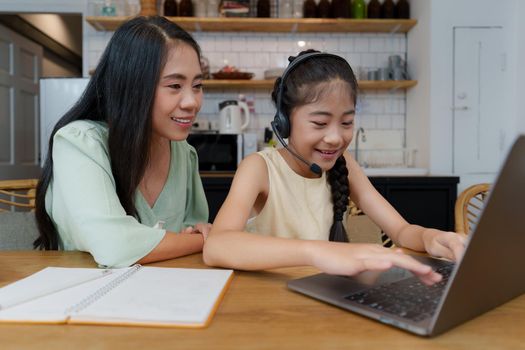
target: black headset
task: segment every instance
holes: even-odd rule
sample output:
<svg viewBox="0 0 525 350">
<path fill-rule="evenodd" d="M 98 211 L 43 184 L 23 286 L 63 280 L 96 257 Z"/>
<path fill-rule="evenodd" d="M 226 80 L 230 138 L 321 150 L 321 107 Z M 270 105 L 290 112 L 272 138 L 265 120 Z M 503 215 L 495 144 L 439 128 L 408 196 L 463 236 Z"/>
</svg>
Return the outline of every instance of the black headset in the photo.
<svg viewBox="0 0 525 350">
<path fill-rule="evenodd" d="M 276 136 L 282 145 L 295 157 L 307 165 L 308 165 L 310 170 L 316 174 L 320 175 L 322 171 L 321 167 L 314 163 L 309 162 L 294 151 L 288 146 L 283 139 L 289 137 L 291 129 L 290 124 L 289 116 L 282 111 L 282 99 L 285 82 L 289 74 L 299 65 L 305 61 L 313 57 L 328 57 L 335 58 L 342 61 L 348 65 L 348 62 L 343 58 L 339 56 L 327 53 L 319 52 L 311 52 L 301 55 L 300 55 L 293 59 L 283 73 L 277 89 L 276 98 L 276 112 L 274 119 L 271 123 L 271 126 Z"/>
<path fill-rule="evenodd" d="M 277 129 L 279 135 L 283 138 L 289 137 L 290 133 L 290 125 L 289 116 L 285 114 L 282 110 L 282 102 L 284 86 L 287 78 L 290 73 L 298 66 L 302 63 L 311 58 L 324 57 L 328 57 L 335 58 L 342 61 L 347 64 L 349 63 L 342 57 L 332 54 L 320 52 L 312 52 L 297 56 L 295 59 L 294 58 L 282 74 L 280 82 L 278 86 L 276 97 L 276 114 L 275 114 L 272 126 L 275 126 L 275 129 Z"/>
</svg>

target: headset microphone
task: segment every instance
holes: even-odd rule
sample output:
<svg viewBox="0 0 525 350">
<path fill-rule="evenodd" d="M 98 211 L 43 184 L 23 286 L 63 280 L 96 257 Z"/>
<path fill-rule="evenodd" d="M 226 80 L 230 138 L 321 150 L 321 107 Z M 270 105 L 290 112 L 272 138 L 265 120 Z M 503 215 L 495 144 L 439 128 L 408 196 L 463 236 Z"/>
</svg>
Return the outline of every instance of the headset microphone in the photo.
<svg viewBox="0 0 525 350">
<path fill-rule="evenodd" d="M 274 122 L 273 121 L 270 123 L 273 130 L 279 141 L 288 152 L 296 158 L 307 165 L 312 172 L 318 175 L 322 175 L 322 170 L 320 166 L 315 163 L 311 163 L 306 160 L 298 154 L 295 152 L 289 147 L 281 136 L 279 131 Z"/>
</svg>

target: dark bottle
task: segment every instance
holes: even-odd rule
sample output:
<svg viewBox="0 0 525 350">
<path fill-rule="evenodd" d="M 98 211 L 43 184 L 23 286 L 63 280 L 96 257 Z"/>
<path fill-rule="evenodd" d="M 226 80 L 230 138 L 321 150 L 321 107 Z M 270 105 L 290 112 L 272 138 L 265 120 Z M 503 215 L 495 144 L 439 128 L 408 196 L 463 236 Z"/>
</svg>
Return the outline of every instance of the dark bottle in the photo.
<svg viewBox="0 0 525 350">
<path fill-rule="evenodd" d="M 258 0 L 257 5 L 257 17 L 264 18 L 266 18 L 270 17 L 271 10 L 270 5 L 270 0 Z"/>
<path fill-rule="evenodd" d="M 179 16 L 188 17 L 192 17 L 193 15 L 193 4 L 191 0 L 181 0 L 179 6 Z"/>
<path fill-rule="evenodd" d="M 388 19 L 394 18 L 394 14 L 395 6 L 393 0 L 384 0 L 383 4 L 381 6 L 381 18 L 385 18 Z"/>
<path fill-rule="evenodd" d="M 381 16 L 381 2 L 380 4 L 379 0 L 370 0 L 370 1 L 368 4 L 367 10 L 368 18 L 380 18 Z"/>
<path fill-rule="evenodd" d="M 177 4 L 176 0 L 165 0 L 164 5 L 164 16 L 178 16 L 177 5 Z"/>
<path fill-rule="evenodd" d="M 335 18 L 350 18 L 350 11 L 351 1 L 349 0 L 332 0 L 331 5 L 332 17 Z"/>
<path fill-rule="evenodd" d="M 405 19 L 409 19 L 410 17 L 410 11 L 409 4 L 407 0 L 400 0 L 396 3 L 395 8 L 395 18 Z"/>
<path fill-rule="evenodd" d="M 314 0 L 305 0 L 303 4 L 303 17 L 306 18 L 315 18 L 317 15 L 317 6 Z"/>
<path fill-rule="evenodd" d="M 331 6 L 329 0 L 320 0 L 319 4 L 317 6 L 317 13 L 318 17 L 323 18 L 330 18 L 331 16 Z"/>
</svg>

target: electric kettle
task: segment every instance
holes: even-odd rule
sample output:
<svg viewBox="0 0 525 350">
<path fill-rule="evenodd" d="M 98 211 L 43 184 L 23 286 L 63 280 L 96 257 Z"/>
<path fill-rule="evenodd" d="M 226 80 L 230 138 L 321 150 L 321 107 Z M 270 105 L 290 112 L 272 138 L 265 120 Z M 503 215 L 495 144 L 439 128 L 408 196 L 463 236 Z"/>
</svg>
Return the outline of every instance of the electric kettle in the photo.
<svg viewBox="0 0 525 350">
<path fill-rule="evenodd" d="M 235 100 L 227 100 L 219 103 L 219 119 L 219 133 L 226 134 L 240 134 L 248 125 L 250 121 L 250 113 L 248 105 L 244 102 Z M 244 113 L 245 119 L 243 123 L 242 117 Z"/>
</svg>

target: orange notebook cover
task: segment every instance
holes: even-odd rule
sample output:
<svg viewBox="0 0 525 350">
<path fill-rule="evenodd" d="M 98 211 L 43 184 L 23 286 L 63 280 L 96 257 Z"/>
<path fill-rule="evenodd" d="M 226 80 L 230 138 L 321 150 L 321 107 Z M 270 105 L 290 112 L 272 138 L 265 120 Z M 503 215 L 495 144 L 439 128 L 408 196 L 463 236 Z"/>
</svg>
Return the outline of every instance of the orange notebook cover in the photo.
<svg viewBox="0 0 525 350">
<path fill-rule="evenodd" d="M 104 270 L 98 269 L 48 267 L 28 277 L 0 289 L 0 322 L 21 323 L 37 323 L 118 325 L 164 327 L 206 327 L 211 320 L 233 276 L 233 270 L 148 267 L 136 265 L 129 268 Z"/>
</svg>

